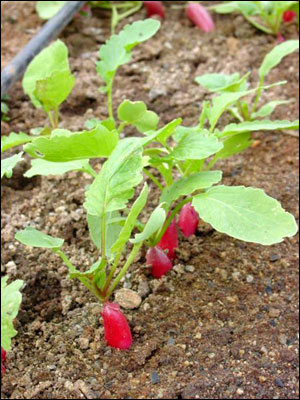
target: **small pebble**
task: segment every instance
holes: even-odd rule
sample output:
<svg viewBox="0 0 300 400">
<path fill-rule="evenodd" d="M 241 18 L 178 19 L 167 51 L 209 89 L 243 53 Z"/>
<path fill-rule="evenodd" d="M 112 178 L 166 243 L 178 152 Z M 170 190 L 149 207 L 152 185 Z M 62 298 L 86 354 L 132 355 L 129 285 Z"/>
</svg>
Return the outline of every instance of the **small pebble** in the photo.
<svg viewBox="0 0 300 400">
<path fill-rule="evenodd" d="M 278 254 L 274 254 L 270 255 L 270 261 L 273 262 L 274 262 L 280 259 L 282 257 Z"/>
<path fill-rule="evenodd" d="M 269 311 L 269 315 L 271 318 L 275 318 L 279 317 L 280 313 L 280 310 L 273 308 L 272 307 Z"/>
<path fill-rule="evenodd" d="M 240 388 L 238 388 L 236 392 L 238 395 L 242 395 L 244 392 L 244 390 Z"/>
<path fill-rule="evenodd" d="M 123 288 L 130 289 L 132 286 L 131 282 L 125 281 L 124 285 L 123 283 Z"/>
<path fill-rule="evenodd" d="M 246 279 L 248 283 L 252 283 L 254 279 L 252 275 L 248 275 Z"/>
<path fill-rule="evenodd" d="M 150 290 L 149 285 L 147 281 L 140 281 L 138 287 L 138 294 L 143 298 L 147 296 L 149 294 Z"/>
<path fill-rule="evenodd" d="M 282 335 L 279 335 L 278 339 L 281 344 L 286 345 L 287 343 L 287 338 L 285 334 L 280 334 Z"/>
<path fill-rule="evenodd" d="M 184 274 L 185 271 L 183 265 L 179 264 L 178 264 L 174 266 L 173 269 L 176 273 L 180 275 L 183 274 Z"/>
<path fill-rule="evenodd" d="M 153 384 L 158 384 L 160 381 L 159 377 L 156 371 L 153 371 L 151 375 L 151 380 Z"/>
<path fill-rule="evenodd" d="M 240 274 L 241 273 L 237 271 L 232 273 L 232 278 L 237 281 L 239 278 Z"/>
<path fill-rule="evenodd" d="M 185 271 L 188 272 L 194 272 L 195 271 L 195 267 L 191 265 L 186 265 L 185 267 Z"/>
<path fill-rule="evenodd" d="M 134 291 L 130 289 L 126 288 L 121 288 L 123 289 L 118 290 L 115 295 L 115 299 L 119 304 L 122 307 L 126 309 L 134 309 L 139 307 L 141 303 L 142 300 L 140 295 Z"/>
<path fill-rule="evenodd" d="M 172 338 L 171 337 L 168 341 L 168 345 L 174 345 L 175 344 L 175 340 Z"/>
<path fill-rule="evenodd" d="M 261 352 L 265 354 L 269 353 L 268 352 L 267 348 L 264 346 L 261 347 Z"/>
<path fill-rule="evenodd" d="M 263 383 L 264 382 L 268 379 L 264 376 L 259 376 L 258 378 L 259 382 Z"/>
<path fill-rule="evenodd" d="M 266 294 L 271 295 L 272 293 L 272 288 L 270 286 L 266 286 L 265 290 Z"/>
<path fill-rule="evenodd" d="M 78 343 L 81 349 L 84 350 L 88 349 L 89 347 L 89 339 L 87 338 L 79 338 L 78 341 Z"/>
<path fill-rule="evenodd" d="M 277 377 L 276 376 L 275 381 L 276 386 L 277 386 L 281 388 L 285 387 L 284 386 L 284 385 L 281 379 Z"/>
<path fill-rule="evenodd" d="M 8 275 L 15 273 L 17 269 L 17 267 L 14 261 L 10 260 L 12 261 L 10 261 L 5 265 L 7 270 L 8 271 L 6 271 Z"/>
</svg>

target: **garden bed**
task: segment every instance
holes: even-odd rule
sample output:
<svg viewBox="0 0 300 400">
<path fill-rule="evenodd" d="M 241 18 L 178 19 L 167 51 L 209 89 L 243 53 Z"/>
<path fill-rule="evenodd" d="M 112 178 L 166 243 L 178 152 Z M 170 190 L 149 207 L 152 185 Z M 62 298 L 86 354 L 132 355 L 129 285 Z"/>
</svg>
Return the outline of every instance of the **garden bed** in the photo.
<svg viewBox="0 0 300 400">
<path fill-rule="evenodd" d="M 7 372 L 2 379 L 2 398 L 61 398 L 289 398 L 298 397 L 298 236 L 286 239 L 282 243 L 268 247 L 239 241 L 214 231 L 208 224 L 200 223 L 196 235 L 189 239 L 180 236 L 181 245 L 175 268 L 159 281 L 151 277 L 145 265 L 145 250 L 140 252 L 122 284 L 140 293 L 144 300 L 138 309 L 124 311 L 132 329 L 134 342 L 130 350 L 122 352 L 106 346 L 100 314 L 101 306 L 77 281 L 66 279 L 68 270 L 57 256 L 47 251 L 25 247 L 14 240 L 15 233 L 30 223 L 48 234 L 66 239 L 64 249 L 75 266 L 88 266 L 96 260 L 98 252 L 90 240 L 83 206 L 85 185 L 91 182 L 90 176 L 72 171 L 65 176 L 26 179 L 21 176 L 30 164 L 28 160 L 15 169 L 12 179 L 2 181 L 2 250 L 1 272 L 13 278 L 21 278 L 26 282 L 22 305 L 15 324 L 18 334 L 13 341 L 12 351 L 7 354 Z M 185 16 L 182 9 L 172 9 L 166 1 L 167 15 L 159 32 L 151 39 L 134 50 L 132 61 L 120 69 L 115 82 L 114 100 L 116 105 L 126 98 L 143 101 L 160 116 L 161 125 L 182 116 L 184 125 L 194 125 L 198 120 L 202 101 L 212 97 L 193 81 L 195 76 L 210 72 L 243 73 L 252 70 L 251 79 L 257 82 L 257 71 L 266 53 L 274 47 L 277 39 L 253 29 L 241 16 L 214 16 L 216 31 L 206 34 L 194 27 Z M 285 132 L 255 133 L 255 145 L 238 155 L 217 164 L 224 172 L 224 184 L 258 187 L 281 202 L 284 208 L 298 218 L 298 138 Z M 92 18 L 76 18 L 64 31 L 60 37 L 69 48 L 71 69 L 76 78 L 76 84 L 70 96 L 61 108 L 61 127 L 75 131 L 83 128 L 85 120 L 92 117 L 106 118 L 106 98 L 98 90 L 102 79 L 94 72 L 99 48 L 110 35 L 110 12 L 94 11 Z M 37 31 L 41 23 L 34 10 L 34 2 L 26 2 L 26 8 L 18 2 L 2 2 L 2 68 Z M 298 53 L 287 56 L 269 75 L 267 83 L 283 80 L 289 81 L 284 87 L 274 87 L 267 93 L 270 98 L 294 99 L 291 103 L 277 108 L 273 119 L 294 119 L 298 117 L 299 99 L 298 84 L 299 76 Z M 27 132 L 33 127 L 44 125 L 46 120 L 42 111 L 33 108 L 18 81 L 9 94 L 10 121 L 2 124 L 2 134 L 20 130 Z M 143 218 L 158 204 L 159 195 L 149 180 L 151 190 Z M 292 24 L 287 26 L 284 35 L 287 39 L 297 39 L 297 26 Z M 123 23 L 145 18 L 143 9 Z M 99 171 L 99 162 L 93 165 Z"/>
</svg>

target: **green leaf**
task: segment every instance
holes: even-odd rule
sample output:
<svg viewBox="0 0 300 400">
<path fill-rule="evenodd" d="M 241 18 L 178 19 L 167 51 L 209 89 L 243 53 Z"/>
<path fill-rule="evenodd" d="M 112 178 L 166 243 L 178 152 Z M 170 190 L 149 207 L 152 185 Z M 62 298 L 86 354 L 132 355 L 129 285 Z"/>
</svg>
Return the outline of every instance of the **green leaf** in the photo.
<svg viewBox="0 0 300 400">
<path fill-rule="evenodd" d="M 258 14 L 260 14 L 260 10 L 255 1 L 239 1 L 237 2 L 240 10 L 244 15 L 250 16 Z M 264 6 L 263 2 L 262 2 L 259 3 L 263 6 Z M 264 2 L 265 3 L 271 3 L 269 2 Z"/>
<path fill-rule="evenodd" d="M 134 47 L 140 43 L 145 41 L 149 39 L 156 34 L 160 27 L 160 22 L 154 19 L 149 18 L 141 21 L 137 21 L 131 24 L 126 25 L 119 34 L 119 36 L 123 44 L 127 51 L 131 50 Z"/>
<path fill-rule="evenodd" d="M 228 108 L 229 107 L 235 103 L 241 98 L 249 94 L 255 90 L 254 88 L 253 90 L 237 92 L 231 93 L 232 92 L 222 94 L 214 98 L 212 102 L 212 106 L 207 110 L 207 115 L 211 128 L 212 129 L 213 129 L 221 116 Z"/>
<path fill-rule="evenodd" d="M 109 259 L 114 252 L 111 247 L 113 243 L 117 240 L 120 234 L 122 227 L 120 222 L 125 220 L 122 218 L 118 212 L 115 211 L 111 213 L 107 213 L 106 218 L 106 231 L 105 254 Z M 99 250 L 101 248 L 101 224 L 102 218 L 96 215 L 92 215 L 88 214 L 87 218 L 90 235 L 93 242 Z"/>
<path fill-rule="evenodd" d="M 4 115 L 8 113 L 9 109 L 9 108 L 6 103 L 1 101 L 1 114 L 5 114 Z"/>
<path fill-rule="evenodd" d="M 265 117 L 273 113 L 273 112 L 278 105 L 287 104 L 291 102 L 291 100 L 282 100 L 276 101 L 272 101 L 264 105 L 256 112 L 252 114 L 252 119 L 261 118 Z"/>
<path fill-rule="evenodd" d="M 124 121 L 134 125 L 136 123 L 142 118 L 147 110 L 145 103 L 140 101 L 132 102 L 130 100 L 126 100 L 121 103 L 121 104 L 118 109 L 118 118 L 122 121 Z"/>
<path fill-rule="evenodd" d="M 144 133 L 151 131 L 154 131 L 157 127 L 159 121 L 159 117 L 158 116 L 155 112 L 151 111 L 146 111 L 146 112 L 139 122 L 138 120 L 138 122 L 135 125 L 139 132 Z"/>
<path fill-rule="evenodd" d="M 24 283 L 22 280 L 16 280 L 7 285 L 8 276 L 1 278 L 1 345 L 7 353 L 11 348 L 11 339 L 18 334 L 14 327 L 13 322 L 16 317 L 17 316 L 22 299 L 22 294 L 19 292 Z"/>
<path fill-rule="evenodd" d="M 228 138 L 228 139 L 223 142 L 224 147 L 215 155 L 214 160 L 227 158 L 233 155 L 241 152 L 251 146 L 253 142 L 251 139 L 251 136 L 249 132 L 245 132 L 238 134 Z"/>
<path fill-rule="evenodd" d="M 43 80 L 51 77 L 51 76 L 55 71 L 59 71 L 61 73 L 66 72 L 70 73 L 68 58 L 68 52 L 67 48 L 63 42 L 59 40 L 57 40 L 49 46 L 44 49 L 32 60 L 27 69 L 24 75 L 22 83 L 24 91 L 30 98 L 34 105 L 38 108 L 42 107 L 42 105 L 35 95 L 34 93 L 36 86 L 37 81 Z"/>
<path fill-rule="evenodd" d="M 187 177 L 179 179 L 170 186 L 164 189 L 160 199 L 160 203 L 165 202 L 169 205 L 180 197 L 189 195 L 193 193 L 194 191 L 202 189 L 206 189 L 219 182 L 222 178 L 222 171 L 207 171 L 205 172 L 201 172 L 190 175 Z"/>
<path fill-rule="evenodd" d="M 26 227 L 25 229 L 17 232 L 14 238 L 22 243 L 22 244 L 33 247 L 39 247 L 53 249 L 58 249 L 64 244 L 64 240 L 60 238 L 56 238 L 49 235 L 43 233 L 31 227 Z"/>
<path fill-rule="evenodd" d="M 31 168 L 25 172 L 24 176 L 28 178 L 38 175 L 46 176 L 51 175 L 61 175 L 70 171 L 76 170 L 84 172 L 89 169 L 89 160 L 81 160 L 65 162 L 55 162 L 47 161 L 43 159 L 35 159 L 31 161 Z"/>
<path fill-rule="evenodd" d="M 73 279 L 74 278 L 80 278 L 89 277 L 89 278 L 94 276 L 94 274 L 98 268 L 101 262 L 101 258 L 94 263 L 92 265 L 87 271 L 83 272 L 77 272 L 79 271 L 74 272 L 70 272 L 69 274 L 69 278 Z"/>
<path fill-rule="evenodd" d="M 2 179 L 4 175 L 8 178 L 11 178 L 13 173 L 13 169 L 18 163 L 19 162 L 23 160 L 22 156 L 23 154 L 23 152 L 21 152 L 15 155 L 1 160 L 1 179 Z"/>
<path fill-rule="evenodd" d="M 224 74 L 220 73 L 212 73 L 208 74 L 205 74 L 201 76 L 196 77 L 195 80 L 198 84 L 203 86 L 206 89 L 212 92 L 224 91 L 227 87 L 239 81 L 240 77 L 239 73 L 235 73 L 231 75 Z"/>
<path fill-rule="evenodd" d="M 132 102 L 130 100 L 126 100 L 118 107 L 118 118 L 122 121 L 126 122 L 137 127 L 138 130 L 143 133 L 148 131 L 152 131 L 156 129 L 159 119 L 156 113 L 147 110 L 146 104 L 140 101 Z"/>
<path fill-rule="evenodd" d="M 223 143 L 219 142 L 217 138 L 213 136 L 208 136 L 202 133 L 191 130 L 190 132 L 185 134 L 173 150 L 166 158 L 167 159 L 185 160 L 189 159 L 198 160 L 204 159 L 217 152 L 223 147 Z"/>
<path fill-rule="evenodd" d="M 8 136 L 1 136 L 1 153 L 13 147 L 15 147 L 31 141 L 35 138 L 30 136 L 25 133 L 21 132 L 17 133 L 13 132 Z"/>
<path fill-rule="evenodd" d="M 182 126 L 178 126 L 176 129 L 174 134 L 173 137 L 176 142 L 180 142 L 179 141 L 188 134 L 189 134 L 193 132 L 199 133 L 197 134 L 203 133 L 207 134 L 208 132 L 207 130 L 201 129 L 200 130 L 199 126 L 188 127 Z"/>
<path fill-rule="evenodd" d="M 122 65 L 130 61 L 131 57 L 130 50 L 138 44 L 149 39 L 151 37 L 157 32 L 160 26 L 159 22 L 153 19 L 147 19 L 143 21 L 138 21 L 124 27 L 122 31 L 117 35 L 112 35 L 101 48 L 99 52 L 99 56 L 100 60 L 97 64 L 97 71 L 106 83 L 108 85 L 110 85 L 117 69 Z"/>
<path fill-rule="evenodd" d="M 59 105 L 66 99 L 73 88 L 75 81 L 75 77 L 68 71 L 54 71 L 49 77 L 36 81 L 36 87 L 33 93 L 34 95 L 42 105 L 45 112 L 58 109 Z"/>
<path fill-rule="evenodd" d="M 147 222 L 145 226 L 143 231 L 140 233 L 136 234 L 134 239 L 130 239 L 130 242 L 134 244 L 142 242 L 146 240 L 150 237 L 162 227 L 164 223 L 166 217 L 166 213 L 164 209 L 162 208 L 163 204 L 160 204 L 152 213 Z"/>
<path fill-rule="evenodd" d="M 58 13 L 58 11 L 68 2 L 66 1 L 37 1 L 36 6 L 36 10 L 38 14 L 41 19 L 47 20 L 51 18 Z"/>
<path fill-rule="evenodd" d="M 176 128 L 181 124 L 182 120 L 183 119 L 179 118 L 172 121 L 157 131 L 157 134 L 156 139 L 165 146 L 167 142 L 167 139 L 174 134 Z"/>
<path fill-rule="evenodd" d="M 278 45 L 271 50 L 265 57 L 259 69 L 259 75 L 262 80 L 270 71 L 272 69 L 279 64 L 282 59 L 283 58 L 298 49 L 299 49 L 299 41 L 297 40 L 288 40 Z"/>
<path fill-rule="evenodd" d="M 201 217 L 205 222 L 209 223 L 218 231 L 224 233 L 241 240 L 268 245 L 281 242 L 283 238 L 293 236 L 297 231 L 297 225 L 293 216 L 283 210 L 278 201 L 266 195 L 262 189 L 247 188 L 243 186 L 236 187 L 218 186 L 210 189 L 205 193 L 200 194 L 194 197 L 192 204 Z"/>
<path fill-rule="evenodd" d="M 299 120 L 293 121 L 278 120 L 274 121 L 268 120 L 259 120 L 257 121 L 249 121 L 236 124 L 235 123 L 227 125 L 223 131 L 217 134 L 218 137 L 222 137 L 231 135 L 239 133 L 254 131 L 269 130 L 294 129 L 299 129 Z"/>
<path fill-rule="evenodd" d="M 132 206 L 122 229 L 117 240 L 111 248 L 111 252 L 116 252 L 121 250 L 130 237 L 131 233 L 135 226 L 138 217 L 140 213 L 143 209 L 146 204 L 148 193 L 148 187 L 146 182 L 140 194 Z"/>
<path fill-rule="evenodd" d="M 89 214 L 93 215 L 97 215 L 102 218 L 107 213 L 125 208 L 128 201 L 134 194 L 134 187 L 138 185 L 142 179 L 142 142 L 137 138 L 127 138 L 120 141 L 117 146 L 103 166 L 100 172 L 86 193 L 86 199 L 84 206 Z"/>
<path fill-rule="evenodd" d="M 220 4 L 214 5 L 208 7 L 206 8 L 211 9 L 218 13 L 223 14 L 224 14 L 241 11 L 240 10 L 240 9 L 237 1 L 231 1 L 227 2 L 224 2 Z"/>
<path fill-rule="evenodd" d="M 39 157 L 44 159 L 44 160 L 56 162 L 65 162 L 84 159 L 104 157 L 108 157 L 116 146 L 118 141 L 118 135 L 117 131 L 108 131 L 103 125 L 98 124 L 95 129 L 89 131 L 75 132 L 59 129 L 53 130 L 50 137 L 39 137 L 35 139 L 30 143 L 24 146 L 24 150 L 30 155 L 35 158 Z"/>
</svg>

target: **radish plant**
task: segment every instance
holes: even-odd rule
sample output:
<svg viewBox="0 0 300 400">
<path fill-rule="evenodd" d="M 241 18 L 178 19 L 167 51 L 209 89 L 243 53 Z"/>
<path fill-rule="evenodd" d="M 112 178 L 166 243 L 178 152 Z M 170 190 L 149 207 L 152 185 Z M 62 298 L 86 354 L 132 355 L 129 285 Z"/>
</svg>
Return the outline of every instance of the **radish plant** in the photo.
<svg viewBox="0 0 300 400">
<path fill-rule="evenodd" d="M 113 326 L 126 327 L 125 320 L 120 311 L 108 301 L 114 290 L 133 262 L 143 243 L 148 238 L 163 225 L 166 215 L 163 205 L 159 205 L 150 216 L 148 222 L 144 225 L 137 220 L 147 201 L 148 187 L 146 183 L 131 207 L 127 207 L 128 202 L 134 194 L 134 189 L 143 179 L 142 173 L 143 165 L 143 148 L 159 134 L 155 132 L 144 138 L 131 138 L 120 140 L 117 146 L 102 167 L 100 172 L 86 191 L 86 199 L 84 206 L 87 212 L 88 225 L 92 241 L 99 249 L 101 257 L 86 271 L 81 271 L 72 264 L 65 253 L 61 250 L 64 240 L 52 237 L 30 227 L 16 234 L 16 239 L 27 246 L 42 247 L 49 249 L 62 258 L 69 269 L 69 277 L 78 279 L 104 304 L 103 313 L 104 325 L 106 332 L 105 336 L 109 345 L 122 349 L 131 344 L 128 328 L 125 343 L 120 339 L 124 336 L 120 333 L 112 337 Z M 131 252 L 120 269 L 119 261 L 129 239 L 133 245 Z M 135 226 L 141 231 L 130 239 Z M 120 211 L 124 211 L 122 216 Z"/>
<path fill-rule="evenodd" d="M 275 100 L 263 105 L 260 104 L 261 97 L 266 90 L 279 85 L 284 85 L 287 81 L 281 81 L 265 86 L 264 82 L 267 76 L 272 69 L 277 66 L 284 57 L 299 49 L 299 40 L 290 40 L 274 47 L 265 57 L 259 69 L 259 83 L 249 92 L 249 81 L 250 71 L 241 77 L 239 73 L 235 73 L 231 75 L 220 73 L 214 73 L 202 75 L 195 78 L 196 82 L 207 90 L 213 93 L 217 93 L 221 96 L 214 99 L 215 102 L 229 99 L 229 103 L 226 109 L 240 122 L 260 120 L 271 115 L 277 106 L 290 103 L 292 100 Z M 247 96 L 255 100 L 247 102 L 241 98 Z M 230 92 L 233 99 L 237 96 L 236 100 L 230 101 Z M 244 96 L 239 97 L 238 93 L 244 94 Z"/>
<path fill-rule="evenodd" d="M 117 2 L 105 1 L 89 1 L 81 9 L 78 15 L 89 16 L 91 8 L 99 8 L 111 10 L 112 14 L 111 19 L 111 32 L 114 33 L 115 29 L 120 21 L 125 18 L 126 18 L 135 13 L 142 7 L 142 1 L 121 1 Z M 47 20 L 51 18 L 58 13 L 63 6 L 68 2 L 65 1 L 38 1 L 36 5 L 36 10 L 41 19 Z"/>
<path fill-rule="evenodd" d="M 8 136 L 1 136 L 1 153 L 9 149 L 34 141 L 38 135 L 45 137 L 49 137 L 52 131 L 58 127 L 59 119 L 59 105 L 67 98 L 73 87 L 75 79 L 71 73 L 69 67 L 67 47 L 59 39 L 52 44 L 40 52 L 29 65 L 23 79 L 23 88 L 25 93 L 28 94 L 33 104 L 37 108 L 42 108 L 48 116 L 50 124 L 40 128 L 32 128 L 32 135 L 22 132 L 17 133 L 13 132 Z M 23 160 L 23 152 L 19 152 L 18 154 L 1 160 L 1 178 L 5 175 L 10 178 L 12 174 L 13 169 L 19 161 Z"/>
<path fill-rule="evenodd" d="M 258 29 L 268 34 L 278 35 L 280 29 L 281 23 L 284 18 L 285 13 L 289 10 L 299 13 L 299 1 L 227 1 L 220 4 L 209 6 L 208 9 L 211 9 L 220 14 L 235 13 L 241 13 L 245 18 L 249 22 Z"/>
</svg>

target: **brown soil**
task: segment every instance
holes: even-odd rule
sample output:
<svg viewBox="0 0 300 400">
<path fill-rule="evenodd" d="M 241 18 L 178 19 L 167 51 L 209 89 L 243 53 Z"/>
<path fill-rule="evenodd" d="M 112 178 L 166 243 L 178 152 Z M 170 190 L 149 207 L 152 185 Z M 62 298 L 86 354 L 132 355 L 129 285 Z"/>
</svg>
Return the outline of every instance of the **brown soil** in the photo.
<svg viewBox="0 0 300 400">
<path fill-rule="evenodd" d="M 144 250 L 137 258 L 122 284 L 135 290 L 144 285 L 144 297 L 139 309 L 125 312 L 132 329 L 134 342 L 130 350 L 122 352 L 105 346 L 99 303 L 76 281 L 66 279 L 67 269 L 56 256 L 47 251 L 26 248 L 14 240 L 15 232 L 29 224 L 49 234 L 66 239 L 64 249 L 75 265 L 85 268 L 97 259 L 97 252 L 89 238 L 83 204 L 85 185 L 90 182 L 90 177 L 73 172 L 61 177 L 22 178 L 22 172 L 29 167 L 29 161 L 22 165 L 11 180 L 2 180 L 2 255 L 1 272 L 12 278 L 24 278 L 23 302 L 15 325 L 18 332 L 6 361 L 7 372 L 2 379 L 2 399 L 144 398 L 256 398 L 261 399 L 298 398 L 298 240 L 296 236 L 271 247 L 245 243 L 216 232 L 206 225 L 200 224 L 196 235 L 188 240 L 181 237 L 177 266 L 161 280 L 152 279 L 145 267 Z M 185 18 L 184 11 L 171 9 L 168 1 L 167 17 L 156 37 L 134 49 L 134 59 L 117 74 L 114 96 L 115 107 L 125 98 L 145 101 L 149 107 L 160 115 L 162 125 L 181 115 L 185 125 L 194 124 L 198 119 L 202 100 L 212 97 L 193 82 L 195 76 L 208 72 L 244 73 L 251 68 L 253 81 L 257 81 L 257 70 L 264 56 L 276 43 L 276 39 L 256 31 L 240 17 L 214 15 L 216 32 L 204 35 Z M 257 133 L 258 145 L 216 166 L 224 171 L 225 184 L 260 187 L 279 200 L 298 220 L 298 137 L 272 132 L 264 135 Z M 71 68 L 76 76 L 76 86 L 61 111 L 61 126 L 76 130 L 83 127 L 85 120 L 93 116 L 100 118 L 106 117 L 105 97 L 97 91 L 101 81 L 94 70 L 99 46 L 109 35 L 109 13 L 95 11 L 92 17 L 76 19 L 66 28 L 61 37 L 69 47 Z M 34 12 L 34 2 L 12 2 L 2 2 L 2 66 L 6 64 L 36 32 L 41 23 Z M 294 54 L 285 58 L 268 78 L 269 82 L 287 79 L 288 85 L 271 89 L 265 97 L 293 99 L 291 103 L 278 109 L 274 118 L 296 119 L 298 115 L 298 55 Z M 4 132 L 26 130 L 46 123 L 42 112 L 33 108 L 18 82 L 9 93 L 10 121 L 2 126 Z M 285 28 L 285 38 L 297 38 L 296 26 L 292 23 Z M 150 212 L 156 204 L 157 195 L 153 187 L 145 214 Z M 125 22 L 145 18 L 143 10 Z"/>
</svg>

